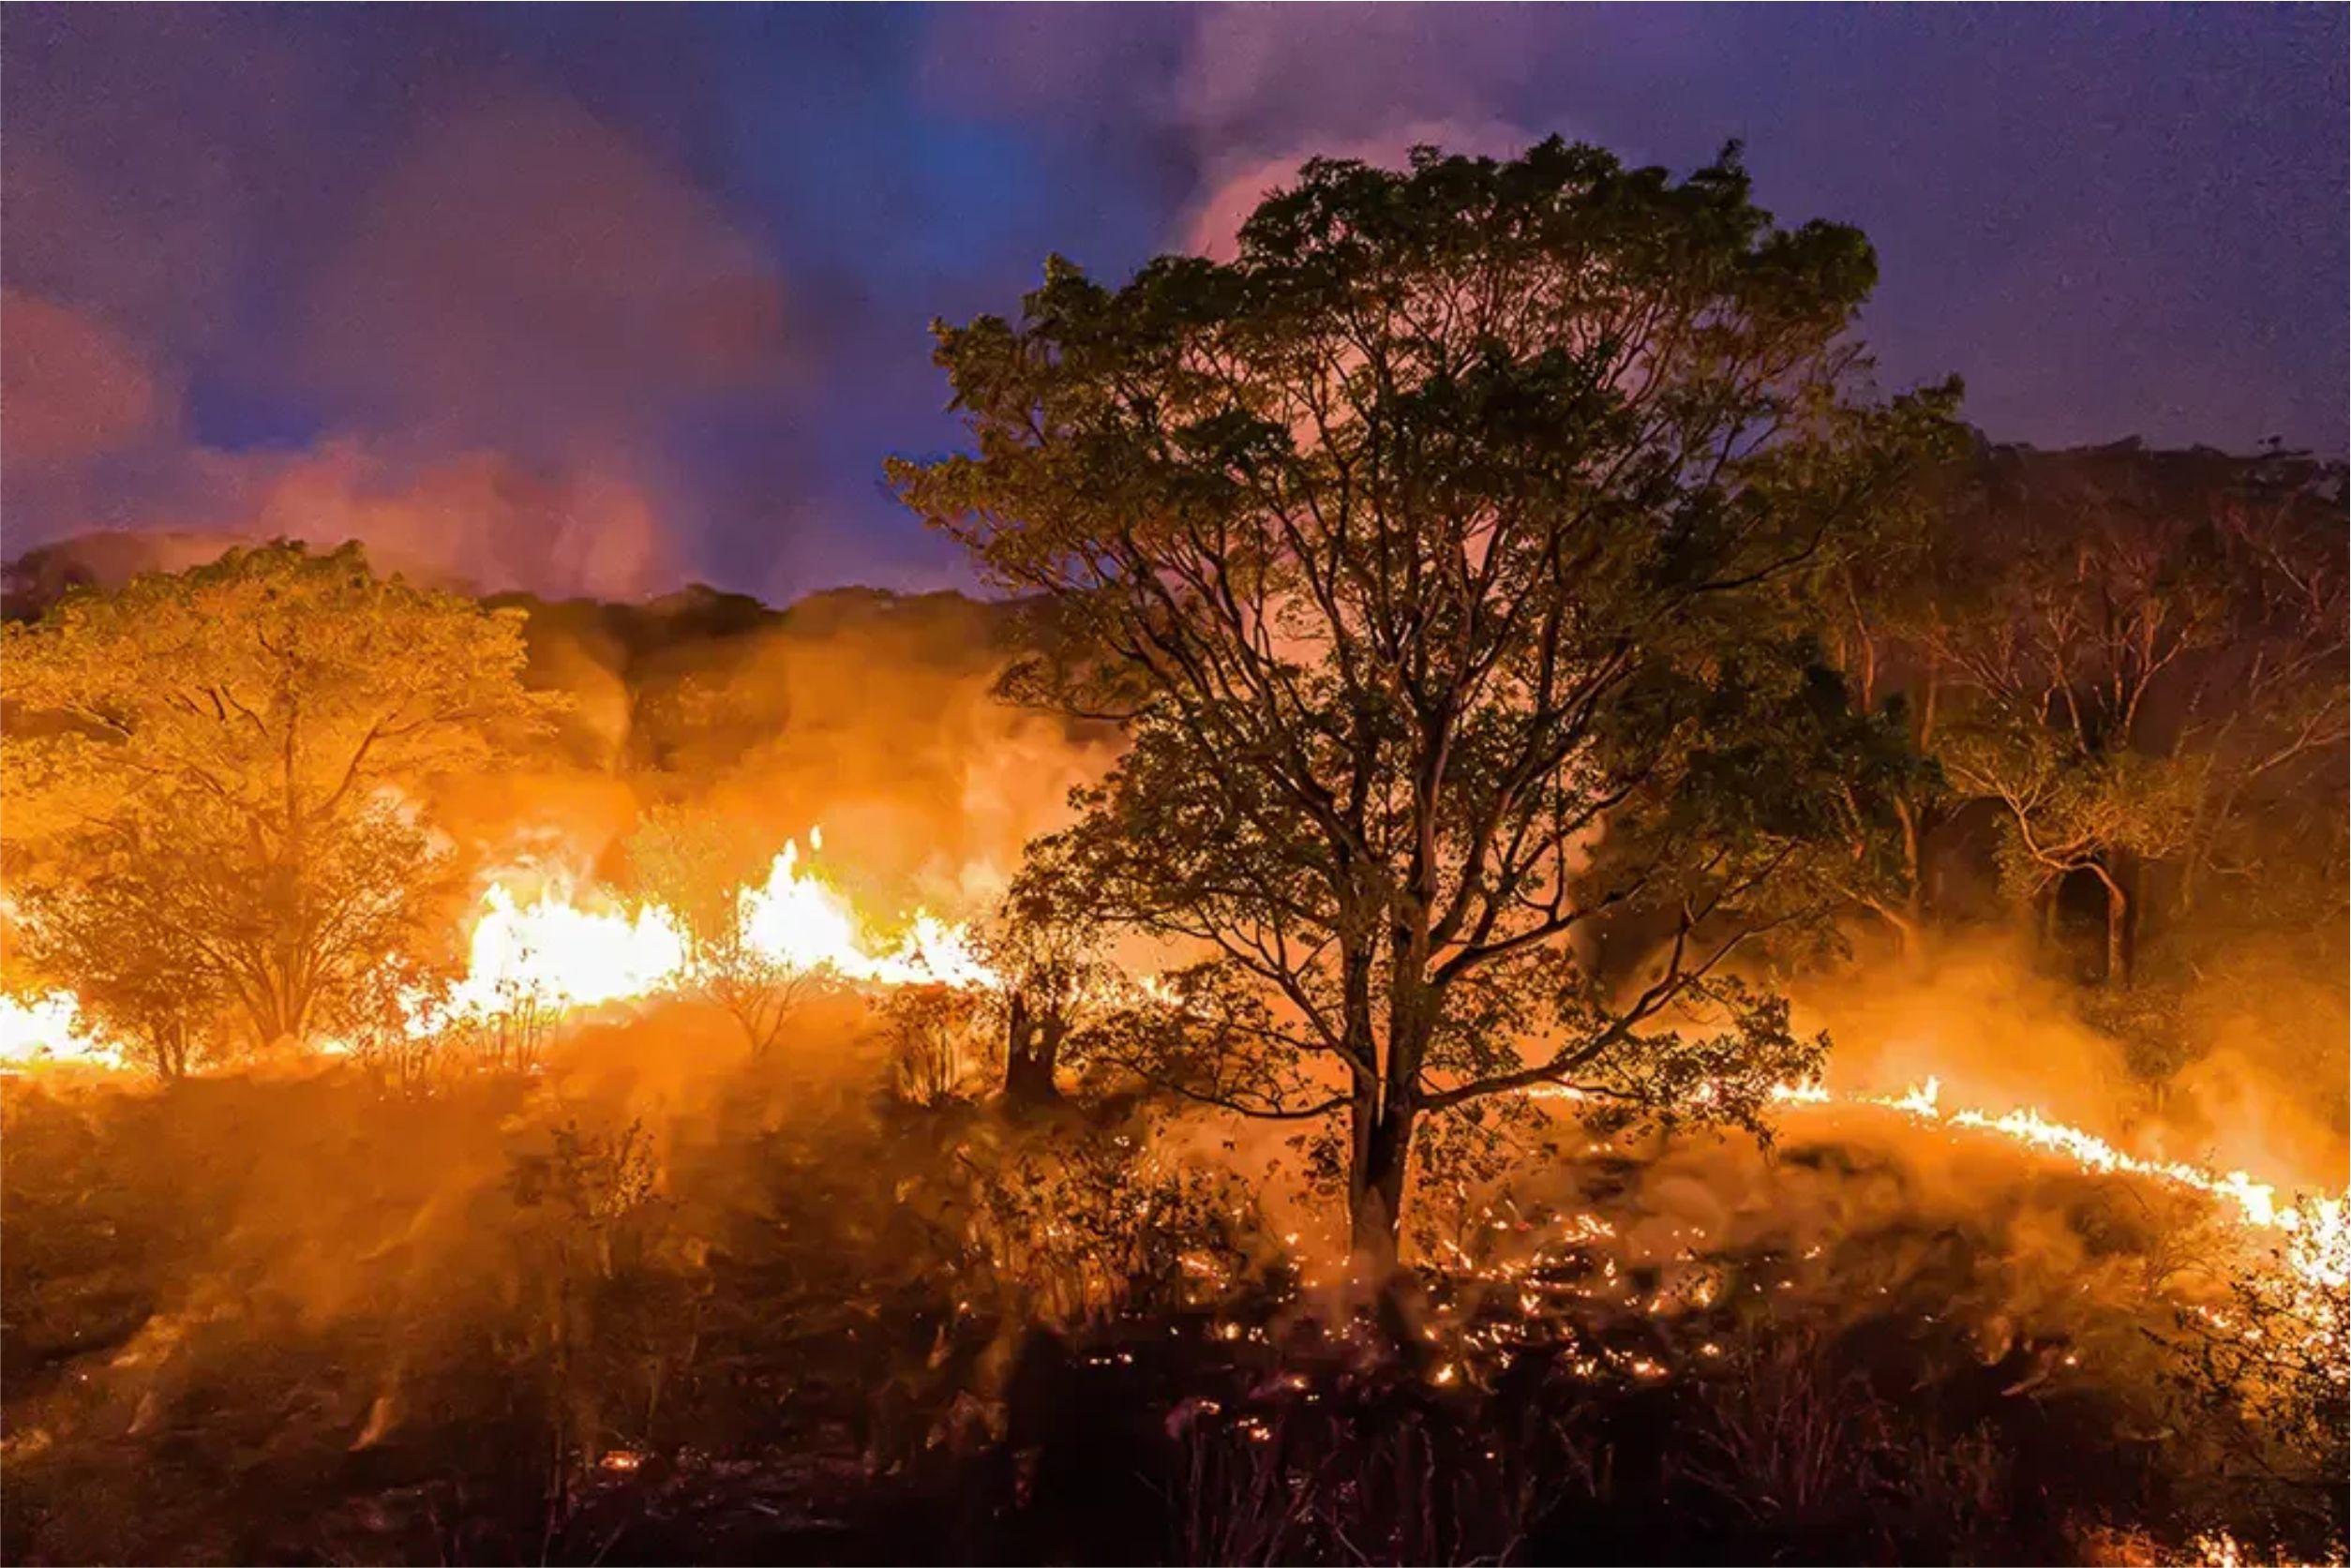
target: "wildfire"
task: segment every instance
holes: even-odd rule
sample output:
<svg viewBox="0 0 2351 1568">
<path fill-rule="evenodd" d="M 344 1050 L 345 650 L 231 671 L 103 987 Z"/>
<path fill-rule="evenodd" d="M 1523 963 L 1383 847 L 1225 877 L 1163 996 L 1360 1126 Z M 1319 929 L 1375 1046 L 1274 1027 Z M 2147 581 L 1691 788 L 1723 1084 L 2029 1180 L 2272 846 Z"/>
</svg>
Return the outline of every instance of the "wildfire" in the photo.
<svg viewBox="0 0 2351 1568">
<path fill-rule="evenodd" d="M 794 971 L 828 970 L 847 980 L 884 985 L 944 984 L 963 988 L 995 985 L 997 978 L 972 953 L 968 930 L 918 910 L 906 935 L 887 951 L 875 951 L 865 936 L 863 925 L 846 898 L 829 884 L 800 869 L 798 843 L 789 841 L 771 864 L 766 883 L 741 891 L 741 913 L 747 944 L 763 959 Z"/>
<path fill-rule="evenodd" d="M 696 950 L 681 916 L 655 903 L 629 905 L 564 880 L 522 898 L 517 872 L 491 878 L 468 937 L 466 975 L 442 997 L 410 1004 L 410 1029 L 421 1036 L 460 1019 L 495 1017 L 527 1008 L 556 1015 L 689 989 L 697 978 Z M 1791 1108 L 1840 1105 L 1878 1107 L 1921 1122 L 2006 1138 L 2091 1171 L 2133 1175 L 2206 1195 L 2249 1229 L 2283 1233 L 2292 1271 L 2312 1284 L 2340 1291 L 2351 1277 L 2351 1218 L 2342 1197 L 2286 1201 L 2241 1170 L 2222 1172 L 2183 1162 L 2146 1159 L 2029 1107 L 1999 1113 L 1943 1106 L 1941 1081 L 1932 1076 L 1900 1095 L 1839 1095 L 1814 1082 L 1775 1086 L 1773 1100 Z M 737 892 L 741 936 L 753 957 L 788 974 L 824 974 L 859 986 L 943 985 L 965 990 L 995 986 L 1001 980 L 977 955 L 967 928 L 919 910 L 895 937 L 879 936 L 840 890 L 803 861 L 798 841 L 786 842 L 762 880 Z M 119 1068 L 121 1052 L 82 1026 L 74 996 L 57 991 L 27 1001 L 0 996 L 0 1066 L 62 1061 Z M 1556 1083 L 1529 1091 L 1547 1098 L 1581 1099 L 1574 1086 Z M 1146 995 L 1161 995 L 1154 976 L 1129 978 Z"/>
<path fill-rule="evenodd" d="M 1771 1099 L 1786 1108 L 1865 1107 L 1887 1110 L 1920 1122 L 1998 1136 L 2060 1157 L 2088 1172 L 2127 1174 L 2201 1194 L 2222 1205 L 2223 1211 L 2247 1230 L 2283 1235 L 2284 1267 L 2306 1286 L 2339 1291 L 2351 1282 L 2351 1199 L 2321 1196 L 2282 1200 L 2273 1185 L 2258 1182 L 2243 1170 L 2219 1171 L 2184 1162 L 2141 1158 L 2088 1131 L 2055 1120 L 2030 1106 L 1996 1113 L 1973 1108 L 1945 1109 L 1940 1078 L 1933 1075 L 1897 1095 L 1839 1094 L 1816 1082 L 1774 1085 Z M 1572 1085 L 1549 1083 L 1527 1091 L 1534 1098 L 1581 1100 L 1587 1097 Z"/>
<path fill-rule="evenodd" d="M 429 1030 L 449 1015 L 495 1015 L 524 1004 L 566 1012 L 680 991 L 694 983 L 697 961 L 684 921 L 672 910 L 650 902 L 631 908 L 564 884 L 522 903 L 501 877 L 491 880 L 469 940 L 469 966 L 443 1009 L 419 1008 L 412 1026 Z M 789 840 L 771 863 L 766 879 L 737 893 L 741 935 L 751 957 L 790 974 L 826 973 L 851 984 L 884 986 L 939 984 L 966 988 L 995 984 L 996 977 L 976 958 L 967 929 L 919 910 L 895 942 L 878 940 L 842 892 L 803 865 L 798 842 Z"/>
<path fill-rule="evenodd" d="M 2285 1253 L 2290 1269 L 2309 1284 L 2337 1291 L 2351 1283 L 2351 1217 L 2344 1198 L 2311 1197 L 2283 1202 L 2272 1185 L 2256 1182 L 2244 1170 L 2219 1172 L 2183 1162 L 2145 1159 L 2130 1154 L 2097 1135 L 2051 1119 L 2029 1106 L 1996 1114 L 1969 1108 L 1943 1109 L 1940 1080 L 1933 1075 L 1900 1095 L 1836 1097 L 1818 1083 L 1781 1085 L 1773 1090 L 1774 1100 L 1794 1107 L 1842 1103 L 1881 1107 L 1916 1120 L 1997 1135 L 2068 1159 L 2081 1169 L 2104 1173 L 2125 1173 L 2200 1193 L 2223 1204 L 2235 1219 L 2251 1230 L 2283 1232 L 2289 1239 Z"/>
<path fill-rule="evenodd" d="M 681 924 L 666 909 L 649 904 L 634 912 L 584 908 L 570 889 L 547 891 L 524 904 L 504 886 L 494 882 L 483 895 L 481 915 L 469 939 L 469 969 L 451 995 L 452 1009 L 496 1013 L 525 998 L 563 1010 L 651 994 L 674 984 L 686 966 L 688 944 Z"/>
<path fill-rule="evenodd" d="M 466 939 L 466 972 L 444 993 L 413 993 L 405 1000 L 409 1033 L 422 1038 L 456 1023 L 531 1011 L 545 1019 L 689 990 L 697 979 L 697 961 L 684 919 L 658 903 L 627 903 L 573 879 L 517 868 L 490 877 Z M 741 930 L 750 956 L 788 975 L 828 975 L 847 984 L 873 987 L 936 985 L 970 989 L 997 985 L 997 977 L 978 958 L 968 928 L 919 909 L 895 936 L 879 935 L 839 889 L 803 863 L 798 841 L 786 841 L 760 883 L 739 889 Z M 120 1068 L 121 1051 L 82 1027 L 75 996 L 61 991 L 24 1000 L 0 995 L 0 1066 L 64 1063 Z M 330 1055 L 349 1047 L 329 1039 L 319 1044 Z M 532 879 L 543 882 L 535 892 L 519 890 Z"/>
<path fill-rule="evenodd" d="M 26 1000 L 0 994 L 0 1071 L 20 1065 L 66 1063 L 112 1068 L 123 1065 L 118 1048 L 84 1027 L 75 996 L 61 990 Z"/>
</svg>

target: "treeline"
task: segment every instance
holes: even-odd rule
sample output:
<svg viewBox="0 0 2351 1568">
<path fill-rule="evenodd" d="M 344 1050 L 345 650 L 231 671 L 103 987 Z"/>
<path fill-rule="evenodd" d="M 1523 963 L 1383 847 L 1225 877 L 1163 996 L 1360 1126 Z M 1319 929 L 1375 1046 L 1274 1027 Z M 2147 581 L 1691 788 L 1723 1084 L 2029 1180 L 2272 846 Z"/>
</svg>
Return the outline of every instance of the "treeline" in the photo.
<svg viewBox="0 0 2351 1568">
<path fill-rule="evenodd" d="M 2179 978 L 2245 938 L 2316 940 L 2319 957 L 2341 951 L 2345 904 L 2344 468 L 2285 453 L 2238 457 L 2204 449 L 2159 453 L 2128 443 L 2059 453 L 1984 445 L 1934 481 L 1919 531 L 1858 554 L 1838 581 L 1845 614 L 1825 630 L 1829 648 L 1864 706 L 1892 717 L 1927 768 L 1893 799 L 1901 825 L 1894 859 L 1857 889 L 1857 902 L 1902 947 L 1987 918 L 2030 922 L 2055 960 L 2106 986 Z"/>
<path fill-rule="evenodd" d="M 1231 261 L 1163 256 L 1114 288 L 1055 257 L 1017 314 L 934 326 L 967 450 L 885 467 L 902 500 L 962 546 L 1007 604 L 838 592 L 784 611 L 698 589 L 639 607 L 487 601 L 375 576 L 355 546 L 321 557 L 283 543 L 64 598 L 7 630 L 7 852 L 28 966 L 172 1064 L 191 1016 L 264 1046 L 382 1016 L 361 999 L 403 960 L 446 963 L 465 883 L 516 841 L 543 842 L 621 884 L 653 861 L 718 881 L 711 908 L 783 839 L 823 823 L 862 906 L 887 911 L 1011 885 L 982 937 L 1008 980 L 997 1038 L 1009 1085 L 1043 1098 L 1080 1059 L 1193 1101 L 1313 1127 L 1368 1256 L 1391 1256 L 1416 1157 L 1462 1139 L 1490 1151 L 1533 1088 L 1578 1092 L 1627 1117 L 1760 1126 L 1774 1085 L 1817 1074 L 1829 1041 L 1795 1028 L 1785 981 L 1874 924 L 1908 953 L 1986 919 L 2040 930 L 2045 951 L 2125 1001 L 2265 937 L 2341 936 L 2344 891 L 2344 500 L 2342 470 L 2294 456 L 1986 449 L 1960 426 L 1955 381 L 1881 397 L 1854 329 L 1878 261 L 1857 230 L 1760 210 L 1735 149 L 1683 179 L 1554 140 L 1506 162 L 1417 150 L 1402 172 L 1319 159 L 1260 206 Z M 1161 983 L 1101 1008 L 1121 945 L 1152 952 Z M 75 575 L 54 555 L 11 579 L 13 598 Z M 916 1043 L 964 1022 L 902 1018 Z"/>
<path fill-rule="evenodd" d="M 1884 719 L 1920 763 L 1887 797 L 1898 833 L 1854 832 L 1849 930 L 1862 946 L 1916 957 L 1939 940 L 1995 925 L 2029 930 L 2051 967 L 2091 984 L 2162 992 L 2216 970 L 2250 937 L 2329 963 L 2341 952 L 2345 913 L 2344 470 L 2294 455 L 2149 450 L 2135 442 L 2056 452 L 1980 442 L 1931 479 L 1909 523 L 1839 563 L 1820 650 L 1849 679 L 1857 706 Z M 1017 844 L 957 821 L 980 749 L 1009 742 L 1019 724 L 987 694 L 1031 625 L 1020 604 L 844 589 L 778 608 L 698 586 L 636 605 L 493 595 L 485 606 L 522 611 L 523 685 L 562 698 L 527 763 L 539 778 L 566 771 L 628 783 L 622 805 L 688 802 L 768 818 L 756 832 L 781 841 L 850 803 L 892 800 L 934 824 L 919 836 L 1008 859 Z M 94 548 L 70 540 L 9 564 L 9 617 L 29 626 L 71 589 L 114 591 L 193 547 L 174 535 L 152 562 L 118 534 Z M 1030 750 L 1056 751 L 1041 784 L 1002 773 L 1030 820 L 1050 819 L 1057 792 L 1116 745 L 1109 727 L 1039 724 L 1020 732 Z M 915 863 L 885 833 L 856 847 L 905 883 Z M 2161 1008 L 2151 998 L 2125 1011 L 2144 1027 Z"/>
</svg>

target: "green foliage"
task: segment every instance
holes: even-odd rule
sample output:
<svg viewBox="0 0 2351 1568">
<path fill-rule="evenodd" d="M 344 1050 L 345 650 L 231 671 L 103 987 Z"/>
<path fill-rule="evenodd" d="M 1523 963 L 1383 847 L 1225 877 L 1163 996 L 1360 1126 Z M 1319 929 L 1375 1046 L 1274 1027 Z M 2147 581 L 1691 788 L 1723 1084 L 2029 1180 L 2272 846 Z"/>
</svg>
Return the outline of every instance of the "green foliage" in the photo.
<svg viewBox="0 0 2351 1568">
<path fill-rule="evenodd" d="M 891 470 L 906 501 L 967 546 L 993 581 L 1043 597 L 1057 652 L 1014 669 L 1009 691 L 1070 711 L 1123 717 L 1132 746 L 1058 851 L 1083 865 L 1112 923 L 1206 946 L 1220 969 L 1190 1044 L 1143 1030 L 1188 1064 L 1226 1057 L 1190 1091 L 1283 1116 L 1348 1109 L 1356 1204 L 1397 1202 L 1416 1114 L 1592 1070 L 1610 1053 L 1639 1053 L 1734 948 L 1817 920 L 1904 768 L 1897 737 L 1856 712 L 1801 636 L 1819 575 L 1887 508 L 1910 504 L 1909 475 L 1947 441 L 1953 388 L 1874 405 L 1856 396 L 1866 362 L 1846 333 L 1876 274 L 1867 243 L 1841 225 L 1774 228 L 1732 156 L 1679 182 L 1554 140 L 1508 163 L 1417 152 L 1403 173 L 1317 160 L 1250 218 L 1234 262 L 1162 257 L 1115 291 L 1055 258 L 1017 323 L 992 317 L 936 330 L 974 452 Z M 1663 929 L 1661 971 L 1598 962 L 1581 942 L 1608 921 Z M 1750 1069 L 1785 1067 L 1763 1030 Z M 1633 1072 L 1625 1082 L 1662 1089 L 1679 1078 Z"/>
</svg>

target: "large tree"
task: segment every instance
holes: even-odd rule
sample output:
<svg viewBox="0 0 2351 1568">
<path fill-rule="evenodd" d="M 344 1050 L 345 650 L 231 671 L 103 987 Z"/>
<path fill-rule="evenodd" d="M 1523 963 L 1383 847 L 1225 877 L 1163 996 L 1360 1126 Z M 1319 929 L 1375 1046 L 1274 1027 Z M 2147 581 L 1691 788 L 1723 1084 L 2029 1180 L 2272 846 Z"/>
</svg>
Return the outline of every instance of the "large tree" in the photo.
<svg viewBox="0 0 2351 1568">
<path fill-rule="evenodd" d="M 1553 140 L 1507 163 L 1416 153 L 1405 172 L 1319 160 L 1256 210 L 1230 263 L 1164 257 L 1113 291 L 1056 257 L 1016 323 L 992 317 L 935 330 L 975 451 L 891 470 L 906 500 L 966 545 L 995 582 L 1041 598 L 1068 653 L 1014 671 L 1021 695 L 1126 722 L 1132 747 L 1072 836 L 1114 920 L 1194 943 L 1214 956 L 1190 981 L 1207 1026 L 1185 1052 L 1200 1092 L 1265 1115 L 1343 1115 L 1354 1232 L 1375 1262 L 1391 1257 L 1416 1129 L 1425 1117 L 1546 1083 L 1751 1119 L 1774 1078 L 1808 1058 L 1777 1004 L 1724 978 L 1735 950 L 1827 907 L 1824 856 L 1850 858 L 1846 799 L 1892 826 L 1856 755 L 1882 751 L 1808 648 L 1801 590 L 1906 485 L 1918 446 L 1946 428 L 1946 392 L 1872 407 L 1853 396 L 1865 361 L 1847 331 L 1876 274 L 1863 236 L 1834 224 L 1774 228 L 1732 154 L 1685 181 Z"/>
<path fill-rule="evenodd" d="M 541 725 L 552 700 L 524 691 L 521 616 L 372 575 L 356 545 L 321 555 L 285 543 L 234 551 L 196 571 L 142 575 L 116 592 L 73 591 L 36 623 L 7 625 L 0 663 L 9 722 L 0 750 L 8 802 L 4 841 L 29 944 L 61 980 L 104 1000 L 119 992 L 121 956 L 98 965 L 95 957 L 137 940 L 167 972 L 134 990 L 142 1006 L 163 1007 L 166 980 L 199 1007 L 225 1001 L 259 1044 L 307 1037 L 322 1005 L 414 937 L 433 907 L 439 857 L 423 814 L 433 783 L 489 766 L 504 745 Z"/>
</svg>

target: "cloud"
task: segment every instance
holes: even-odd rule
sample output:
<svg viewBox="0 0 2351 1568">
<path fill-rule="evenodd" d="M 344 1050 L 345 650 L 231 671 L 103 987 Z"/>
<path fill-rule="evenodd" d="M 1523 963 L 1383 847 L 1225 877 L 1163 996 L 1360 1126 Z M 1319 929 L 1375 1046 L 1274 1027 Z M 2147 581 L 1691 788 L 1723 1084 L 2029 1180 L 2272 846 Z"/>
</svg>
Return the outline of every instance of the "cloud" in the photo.
<svg viewBox="0 0 2351 1568">
<path fill-rule="evenodd" d="M 1179 240 L 1187 247 L 1222 258 L 1232 253 L 1234 231 L 1266 194 L 1292 182 L 1300 164 L 1318 155 L 1397 167 L 1415 144 L 1435 145 L 1449 153 L 1512 156 L 1549 133 L 1522 127 L 1494 107 L 1514 100 L 1539 66 L 1551 20 L 1520 11 L 1403 6 L 1370 7 L 1287 7 L 1235 6 L 1199 12 L 1175 88 L 1176 112 L 1190 130 L 1199 158 L 1201 183 L 1184 217 Z"/>
<path fill-rule="evenodd" d="M 633 599 L 672 581 L 675 564 L 666 535 L 647 495 L 626 480 L 589 469 L 537 470 L 499 453 L 480 452 L 422 463 L 403 463 L 348 441 L 248 476 L 242 512 L 259 536 L 305 538 L 326 545 L 352 537 L 366 542 L 378 566 L 490 589 L 525 585 L 548 594 Z"/>
<path fill-rule="evenodd" d="M 58 543 L 33 552 L 39 563 L 29 581 L 83 578 L 112 586 L 142 570 L 179 570 L 209 560 L 237 543 L 288 537 L 329 547 L 352 539 L 364 544 L 375 567 L 429 583 L 488 591 L 523 588 L 545 596 L 634 599 L 677 582 L 681 565 L 656 503 L 645 491 L 619 475 L 589 468 L 535 467 L 491 449 L 450 455 L 403 456 L 383 444 L 341 438 L 302 452 L 225 453 L 199 447 L 171 455 L 125 516 L 103 509 L 74 512 L 82 526 L 61 531 Z M 10 491 L 58 505 L 79 504 L 75 492 L 58 498 L 12 476 Z M 22 537 L 11 529 L 10 554 L 29 565 Z"/>
<path fill-rule="evenodd" d="M 1307 138 L 1361 142 L 1415 122 L 1489 120 L 1495 104 L 1513 100 L 1541 68 L 1547 40 L 1557 37 L 1556 18 L 1536 9 L 1404 6 L 1368 7 L 1219 7 L 1199 11 L 1176 87 L 1176 112 L 1212 148 L 1266 153 Z"/>
<path fill-rule="evenodd" d="M 1376 136 L 1348 142 L 1307 141 L 1271 157 L 1223 159 L 1224 171 L 1214 175 L 1185 218 L 1180 241 L 1184 248 L 1221 261 L 1235 255 L 1237 231 L 1265 197 L 1295 183 L 1301 164 L 1314 157 L 1355 160 L 1382 167 L 1401 167 L 1414 145 L 1433 145 L 1449 154 L 1508 157 L 1525 151 L 1538 137 L 1499 121 L 1470 122 L 1413 121 Z"/>
<path fill-rule="evenodd" d="M 317 130 L 334 90 L 315 61 L 289 42 L 283 29 L 255 28 L 223 9 L 187 6 L 144 17 L 82 7 L 9 17 L 0 58 L 7 154 L 0 168 L 7 284 L 98 314 L 162 356 L 177 358 L 230 336 L 241 267 L 262 254 L 297 250 L 315 231 L 350 171 Z"/>
<path fill-rule="evenodd" d="M 1023 6 L 949 8 L 932 27 L 921 75 L 927 92 L 964 113 L 1094 121 L 1114 131 L 1146 121 L 1185 164 L 1189 189 L 1176 191 L 1174 220 L 1161 243 L 1222 257 L 1232 253 L 1234 231 L 1265 195 L 1294 181 L 1299 164 L 1318 155 L 1397 166 L 1415 143 L 1495 157 L 1518 153 L 1560 127 L 1526 127 L 1512 113 L 1570 33 L 1535 8 L 1471 7 L 1286 7 L 1238 5 L 1149 10 L 1141 16 Z"/>
</svg>

